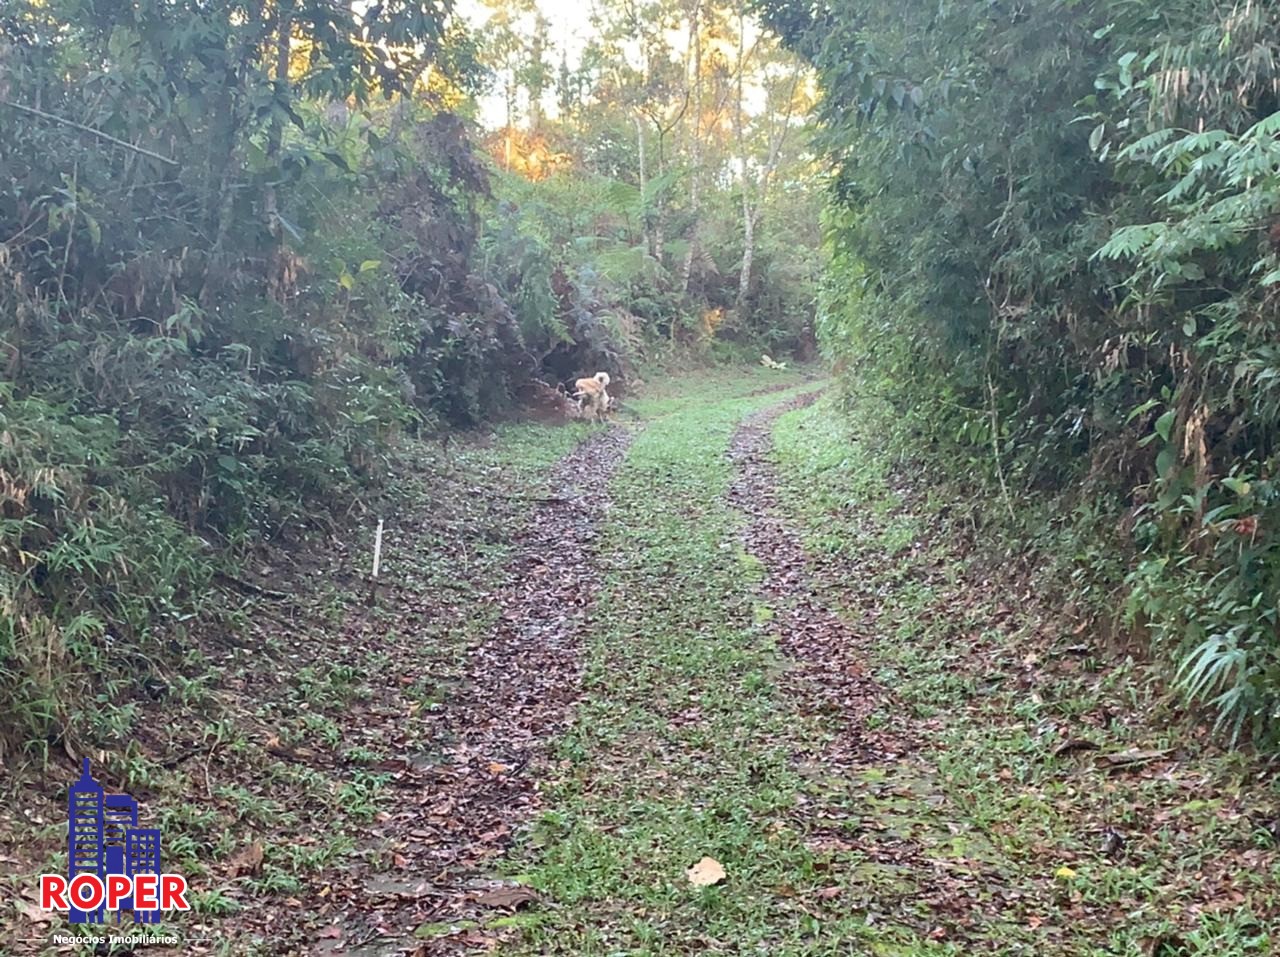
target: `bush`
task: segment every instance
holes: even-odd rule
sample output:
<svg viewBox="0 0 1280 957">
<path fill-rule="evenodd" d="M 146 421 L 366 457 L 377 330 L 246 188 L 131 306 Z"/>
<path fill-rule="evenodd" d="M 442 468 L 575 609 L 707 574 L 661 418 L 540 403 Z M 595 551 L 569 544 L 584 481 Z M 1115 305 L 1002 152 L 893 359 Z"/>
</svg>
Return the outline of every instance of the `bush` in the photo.
<svg viewBox="0 0 1280 957">
<path fill-rule="evenodd" d="M 1123 586 L 1131 623 L 1147 630 L 1190 699 L 1211 704 L 1232 734 L 1280 732 L 1275 618 L 1280 597 L 1272 556 L 1280 537 L 1269 489 L 1280 438 L 1274 283 L 1280 279 L 1272 223 L 1280 202 L 1280 153 L 1276 146 L 1277 11 L 1265 5 L 1226 9 L 1207 2 L 1068 4 L 1045 0 L 1013 6 L 912 3 L 852 9 L 760 0 L 771 23 L 814 62 L 825 84 L 824 138 L 836 165 L 827 220 L 830 262 L 818 327 L 825 348 L 846 370 L 854 391 L 886 400 L 901 450 L 930 459 L 943 473 L 983 488 L 987 516 L 1019 528 L 1015 515 L 1088 516 L 1084 539 L 1103 527 L 1125 529 L 1126 573 L 1105 559 L 1077 576 L 1095 600 Z"/>
</svg>

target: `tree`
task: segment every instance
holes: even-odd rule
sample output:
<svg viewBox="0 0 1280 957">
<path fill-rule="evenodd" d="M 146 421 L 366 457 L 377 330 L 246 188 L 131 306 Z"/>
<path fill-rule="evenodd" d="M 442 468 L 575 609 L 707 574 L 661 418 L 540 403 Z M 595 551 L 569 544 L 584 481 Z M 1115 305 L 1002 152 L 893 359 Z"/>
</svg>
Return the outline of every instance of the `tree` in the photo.
<svg viewBox="0 0 1280 957">
<path fill-rule="evenodd" d="M 734 122 L 742 208 L 743 246 L 735 308 L 741 317 L 747 318 L 757 226 L 768 199 L 775 172 L 787 152 L 798 148 L 796 131 L 792 129 L 792 116 L 807 114 L 812 104 L 808 103 L 801 86 L 805 71 L 800 62 L 778 50 L 769 39 L 755 37 L 749 49 L 746 44 L 748 20 L 745 9 L 739 11 L 739 22 L 736 73 L 737 87 Z M 749 124 L 744 105 L 744 91 L 750 77 L 763 87 L 765 105 Z"/>
</svg>

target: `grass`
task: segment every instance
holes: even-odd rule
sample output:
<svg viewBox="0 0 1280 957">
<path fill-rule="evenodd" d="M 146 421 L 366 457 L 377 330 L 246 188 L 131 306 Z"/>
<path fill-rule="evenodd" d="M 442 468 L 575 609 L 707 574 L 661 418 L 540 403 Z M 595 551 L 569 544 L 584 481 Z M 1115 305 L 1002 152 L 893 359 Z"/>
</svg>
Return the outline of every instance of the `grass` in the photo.
<svg viewBox="0 0 1280 957">
<path fill-rule="evenodd" d="M 984 891 L 1009 895 L 997 908 L 974 907 L 965 948 L 984 953 L 1126 954 L 1177 957 L 1270 954 L 1280 920 L 1280 860 L 1273 837 L 1259 835 L 1257 822 L 1275 816 L 1278 796 L 1255 758 L 1220 751 L 1199 727 L 1166 714 L 1156 678 L 1130 657 L 1077 653 L 1091 636 L 1061 633 L 1053 609 L 1039 602 L 1021 580 L 973 574 L 963 553 L 954 547 L 936 508 L 911 492 L 874 445 L 860 440 L 830 409 L 821 404 L 783 417 L 776 430 L 776 456 L 783 478 L 784 502 L 800 523 L 832 600 L 870 636 L 866 652 L 878 679 L 892 690 L 921 733 L 920 765 L 936 769 L 931 785 L 944 796 L 934 823 L 981 835 L 999 865 Z M 1092 751 L 1059 750 L 1077 738 L 1107 754 L 1131 749 L 1169 749 L 1169 759 L 1109 773 L 1095 765 Z"/>
<path fill-rule="evenodd" d="M 836 866 L 857 864 L 799 826 L 812 786 L 794 765 L 793 754 L 828 732 L 815 720 L 799 718 L 777 683 L 784 665 L 768 625 L 771 616 L 755 592 L 761 564 L 743 552 L 738 540 L 741 518 L 724 500 L 734 471 L 724 452 L 741 417 L 786 395 L 744 396 L 753 383 L 718 382 L 698 405 L 659 395 L 641 406 L 648 420 L 612 484 L 613 504 L 600 559 L 607 572 L 595 619 L 603 624 L 589 639 L 585 699 L 558 750 L 566 773 L 548 787 L 550 809 L 534 827 L 512 869 L 556 903 L 530 917 L 513 952 L 580 955 L 713 953 L 844 954 L 865 935 L 865 914 L 815 907 Z M 721 885 L 698 889 L 687 881 L 684 870 L 706 855 L 723 863 L 729 878 Z"/>
<path fill-rule="evenodd" d="M 822 596 L 854 625 L 860 656 L 887 691 L 864 729 L 897 728 L 919 743 L 914 753 L 870 765 L 826 767 L 818 759 L 841 728 L 841 715 L 802 707 L 772 631 L 781 609 L 756 591 L 766 566 L 739 546 L 740 517 L 725 502 L 733 468 L 723 453 L 741 416 L 785 397 L 750 395 L 752 384 L 716 382 L 692 408 L 680 389 L 637 403 L 646 423 L 612 484 L 613 502 L 598 559 L 607 573 L 587 651 L 586 696 L 558 749 L 562 774 L 543 789 L 549 806 L 508 864 L 509 873 L 540 890 L 550 904 L 507 921 L 520 934 L 505 946 L 510 954 L 648 955 L 707 953 L 930 955 L 981 953 L 1195 957 L 1270 954 L 1280 905 L 1280 870 L 1273 837 L 1258 830 L 1276 812 L 1276 794 L 1259 781 L 1257 761 L 1217 750 L 1193 727 L 1168 721 L 1157 682 L 1134 660 L 1070 652 L 1088 637 L 1058 633 L 1053 611 L 999 578 L 980 579 L 937 515 L 946 495 L 919 496 L 876 451 L 861 444 L 824 403 L 781 418 L 776 433 L 783 507 L 802 532 Z M 1094 751 L 1060 747 L 1079 739 L 1105 753 L 1168 748 L 1177 758 L 1110 772 L 1094 764 Z M 729 878 L 713 888 L 693 888 L 683 871 L 705 854 L 722 862 Z"/>
<path fill-rule="evenodd" d="M 370 844 L 369 825 L 401 796 L 372 765 L 427 746 L 428 725 L 408 720 L 394 737 L 358 718 L 366 714 L 406 714 L 436 699 L 461 667 L 467 646 L 484 633 L 496 610 L 474 599 L 499 581 L 527 504 L 515 492 L 543 485 L 553 464 L 590 432 L 588 426 L 514 423 L 451 443 L 448 450 L 425 444 L 407 447 L 397 485 L 376 508 L 387 517 L 384 598 L 375 608 L 366 608 L 363 575 L 371 548 L 371 522 L 359 522 L 337 553 L 323 538 L 300 558 L 319 563 L 270 582 L 290 593 L 289 603 L 244 601 L 199 647 L 194 647 L 157 701 L 115 701 L 105 688 L 99 722 L 146 735 L 94 762 L 95 774 L 112 789 L 128 790 L 141 800 L 143 823 L 162 826 L 167 868 L 189 875 L 197 907 L 191 916 L 177 916 L 163 926 L 176 933 L 202 922 L 228 953 L 276 952 L 290 940 L 305 949 L 306 920 L 262 926 L 283 899 L 321 889 L 336 869 L 376 863 L 382 850 Z M 0 883 L 11 900 L 30 898 L 38 872 L 65 869 L 65 822 L 34 831 L 27 820 L 0 809 L 0 843 L 10 861 Z M 30 774 L 5 781 L 15 789 L 4 805 L 48 821 L 64 822 L 67 776 L 56 769 L 41 779 Z M 225 875 L 231 859 L 253 840 L 262 842 L 264 859 L 258 875 Z M 34 928 L 0 904 L 0 929 L 14 928 L 27 938 Z M 496 503 L 473 494 L 479 484 L 501 496 Z M 341 641 L 345 629 L 355 629 L 362 641 Z M 66 925 L 35 928 L 41 932 L 66 932 Z M 391 682 L 391 674 L 411 677 L 404 686 Z M 171 756 L 193 754 L 174 764 Z"/>
<path fill-rule="evenodd" d="M 1063 633 L 1052 610 L 997 568 L 979 575 L 940 516 L 946 490 L 923 496 L 823 403 L 778 419 L 775 450 L 783 509 L 803 535 L 822 600 L 852 623 L 857 658 L 888 692 L 855 731 L 902 731 L 917 748 L 892 760 L 827 762 L 847 717 L 810 699 L 778 644 L 796 606 L 761 589 L 771 558 L 743 551 L 743 518 L 726 498 L 736 468 L 725 453 L 742 417 L 805 388 L 796 374 L 748 368 L 662 380 L 625 404 L 636 437 L 609 487 L 612 501 L 594 553 L 603 577 L 585 644 L 584 695 L 539 792 L 544 809 L 502 869 L 541 891 L 545 904 L 465 926 L 503 939 L 509 954 L 652 955 L 699 953 L 908 957 L 969 954 L 1165 957 L 1249 957 L 1270 952 L 1280 914 L 1280 859 L 1275 846 L 1280 794 L 1261 781 L 1256 758 L 1219 751 L 1194 725 L 1170 720 L 1159 685 L 1140 662 L 1091 651 L 1090 635 Z M 377 873 L 394 868 L 394 845 L 369 838 L 387 820 L 416 820 L 422 808 L 383 771 L 388 759 L 437 754 L 445 746 L 415 714 L 447 706 L 465 670 L 465 650 L 488 632 L 498 611 L 485 596 L 503 576 L 526 495 L 591 427 L 514 424 L 449 451 L 421 447 L 406 465 L 398 495 L 377 507 L 392 517 L 385 549 L 388 600 L 367 609 L 359 570 L 369 552 L 367 521 L 331 564 L 303 572 L 316 580 L 286 629 L 245 603 L 242 635 L 193 650 L 165 700 L 105 717 L 152 730 L 107 764 L 112 778 L 143 791 L 144 815 L 161 822 L 168 859 L 193 878 L 200 912 L 226 954 L 304 950 L 317 931 L 304 914 L 264 937 L 260 921 L 290 898 L 311 899 L 339 873 Z M 21 833 L 26 864 L 0 879 L 12 898 L 29 890 L 31 874 L 60 863 L 61 825 L 33 830 L 0 808 L 0 838 Z M 1095 758 L 1132 748 L 1169 750 L 1160 760 L 1107 772 Z M 65 819 L 61 780 L 22 806 L 47 822 Z M 729 876 L 715 887 L 692 887 L 684 871 L 705 855 L 720 861 Z M 258 872 L 228 877 L 229 863 L 253 839 L 264 844 Z M 422 939 L 453 937 L 460 927 L 435 921 L 418 926 Z M 164 761 L 198 744 L 195 758 Z"/>
</svg>

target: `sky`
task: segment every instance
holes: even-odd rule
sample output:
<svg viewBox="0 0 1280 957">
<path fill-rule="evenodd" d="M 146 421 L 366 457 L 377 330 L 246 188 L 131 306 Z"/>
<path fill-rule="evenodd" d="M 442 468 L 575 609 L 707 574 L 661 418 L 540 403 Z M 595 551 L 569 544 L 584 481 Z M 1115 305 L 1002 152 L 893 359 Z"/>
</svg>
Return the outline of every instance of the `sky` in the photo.
<svg viewBox="0 0 1280 957">
<path fill-rule="evenodd" d="M 550 25 L 548 59 L 554 71 L 559 65 L 562 54 L 566 54 L 570 66 L 576 66 L 593 32 L 591 15 L 595 7 L 595 0 L 534 0 L 535 5 Z M 501 89 L 496 88 L 478 99 L 479 122 L 488 129 L 498 129 L 506 122 L 505 105 Z M 482 0 L 457 0 L 455 9 L 473 28 L 480 29 L 493 13 L 493 7 Z M 765 101 L 764 89 L 749 80 L 746 87 L 744 99 L 746 112 L 753 114 L 763 108 Z M 557 113 L 553 88 L 544 95 L 543 116 L 554 117 Z M 669 33 L 668 41 L 675 50 L 683 49 L 687 37 L 683 29 Z M 758 29 L 749 23 L 745 42 L 750 47 L 759 35 Z M 528 31 L 531 36 L 533 29 L 533 15 L 528 16 Z"/>
<path fill-rule="evenodd" d="M 567 53 L 569 64 L 578 63 L 591 33 L 590 14 L 593 7 L 591 0 L 536 0 L 536 5 L 551 27 L 548 38 L 554 48 L 550 58 L 553 66 L 558 66 L 562 53 Z M 495 91 L 479 99 L 480 121 L 486 128 L 500 127 L 505 120 L 505 109 L 500 91 Z M 484 24 L 492 13 L 492 8 L 479 0 L 457 0 L 455 9 L 473 27 L 478 28 Z M 549 95 L 544 108 L 548 115 L 555 115 L 554 97 Z M 530 34 L 533 28 L 531 16 L 529 26 Z"/>
</svg>

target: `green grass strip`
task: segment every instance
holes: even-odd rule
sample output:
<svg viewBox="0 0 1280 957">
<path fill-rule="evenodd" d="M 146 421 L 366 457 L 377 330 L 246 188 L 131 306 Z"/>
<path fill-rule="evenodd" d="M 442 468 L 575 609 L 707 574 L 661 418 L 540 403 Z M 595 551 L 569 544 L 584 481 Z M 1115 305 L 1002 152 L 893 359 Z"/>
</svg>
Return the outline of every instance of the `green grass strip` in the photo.
<svg viewBox="0 0 1280 957">
<path fill-rule="evenodd" d="M 734 471 L 725 451 L 743 415 L 783 400 L 788 393 L 742 396 L 757 384 L 751 378 L 710 384 L 697 403 L 660 397 L 642 408 L 650 417 L 612 484 L 613 500 L 600 559 L 606 571 L 596 633 L 587 637 L 586 693 L 571 732 L 558 744 L 563 776 L 547 787 L 548 810 L 523 849 L 522 879 L 543 890 L 551 905 L 517 919 L 526 931 L 510 952 L 579 955 L 716 953 L 843 954 L 864 925 L 862 915 L 846 914 L 823 923 L 802 904 L 832 879 L 793 822 L 806 783 L 792 766 L 792 755 L 824 732 L 798 716 L 774 683 L 782 663 L 753 590 L 761 569 L 739 545 L 740 516 L 724 502 Z M 706 854 L 722 863 L 729 877 L 719 887 L 691 887 L 684 870 Z"/>
</svg>

